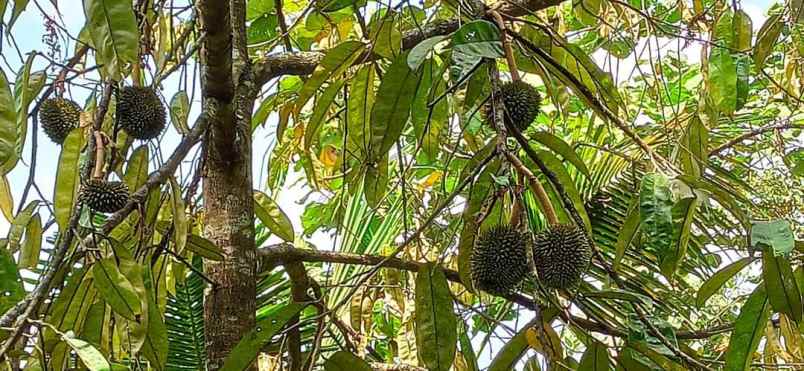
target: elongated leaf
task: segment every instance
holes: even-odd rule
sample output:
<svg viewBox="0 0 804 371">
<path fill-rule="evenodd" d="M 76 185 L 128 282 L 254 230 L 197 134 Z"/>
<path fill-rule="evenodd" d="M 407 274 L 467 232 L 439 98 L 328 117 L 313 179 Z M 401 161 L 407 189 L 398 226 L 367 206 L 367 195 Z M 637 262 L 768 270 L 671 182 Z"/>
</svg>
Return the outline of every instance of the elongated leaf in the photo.
<svg viewBox="0 0 804 371">
<path fill-rule="evenodd" d="M 573 0 L 572 4 L 573 6 L 573 12 L 579 21 L 583 24 L 588 26 L 597 25 L 601 8 L 602 0 Z"/>
<path fill-rule="evenodd" d="M 0 212 L 6 219 L 9 222 L 13 221 L 14 217 L 13 207 L 14 205 L 9 183 L 5 175 L 0 175 Z"/>
<path fill-rule="evenodd" d="M 800 322 L 802 318 L 802 306 L 801 293 L 796 282 L 789 260 L 783 256 L 775 256 L 772 249 L 766 247 L 763 251 L 763 276 L 768 297 L 772 308 L 793 318 L 796 322 Z"/>
<path fill-rule="evenodd" d="M 105 302 L 109 304 L 116 313 L 130 320 L 136 320 L 137 316 L 142 313 L 140 300 L 131 282 L 125 277 L 116 264 L 114 258 L 106 258 L 95 263 L 92 267 L 93 282 L 95 287 L 101 294 Z"/>
<path fill-rule="evenodd" d="M 401 135 L 410 113 L 410 109 L 421 75 L 415 70 L 410 70 L 406 62 L 407 55 L 403 54 L 396 58 L 384 75 L 377 94 L 376 101 L 371 114 L 371 133 L 369 161 L 376 162 L 387 153 Z"/>
<path fill-rule="evenodd" d="M 655 250 L 661 259 L 669 254 L 672 248 L 673 242 L 673 234 L 672 209 L 673 203 L 671 197 L 671 192 L 668 179 L 661 174 L 651 173 L 644 176 L 642 182 L 640 193 L 640 218 L 642 222 L 640 229 L 646 245 Z"/>
<path fill-rule="evenodd" d="M 76 338 L 73 332 L 69 331 L 62 336 L 62 338 L 76 353 L 89 370 L 96 371 L 108 371 L 112 369 L 111 366 L 102 353 L 89 343 L 80 339 Z"/>
<path fill-rule="evenodd" d="M 519 360 L 525 353 L 529 346 L 527 339 L 527 332 L 534 323 L 532 322 L 524 327 L 513 336 L 499 351 L 492 361 L 487 371 L 509 371 L 515 369 L 514 367 Z"/>
<path fill-rule="evenodd" d="M 461 355 L 464 359 L 467 366 L 467 371 L 479 371 L 480 369 L 477 361 L 477 357 L 470 340 L 469 336 L 467 332 L 467 325 L 463 321 L 459 321 L 459 339 Z"/>
<path fill-rule="evenodd" d="M 446 277 L 441 269 L 431 263 L 421 267 L 417 273 L 415 289 L 416 305 L 415 329 L 417 350 L 421 361 L 432 371 L 446 371 L 450 369 L 456 352 L 457 338 L 457 319 L 454 313 L 452 298 Z"/>
<path fill-rule="evenodd" d="M 340 76 L 359 57 L 364 50 L 364 45 L 357 41 L 346 41 L 329 50 L 318 65 L 313 73 L 301 88 L 296 104 L 296 110 L 299 111 L 315 93 L 324 82 L 329 80 L 333 76 Z"/>
<path fill-rule="evenodd" d="M 13 253 L 17 252 L 20 248 L 23 234 L 39 204 L 39 201 L 31 201 L 15 218 L 9 229 L 7 248 Z"/>
<path fill-rule="evenodd" d="M 610 363 L 611 363 L 606 346 L 598 341 L 593 340 L 582 356 L 578 370 L 587 371 L 606 371 L 610 370 Z"/>
<path fill-rule="evenodd" d="M 223 371 L 235 371 L 246 370 L 249 366 L 256 358 L 261 348 L 270 341 L 273 336 L 280 330 L 281 330 L 290 319 L 295 316 L 306 306 L 305 304 L 291 303 L 281 308 L 257 323 L 253 329 L 244 335 L 225 360 L 223 365 L 220 370 Z"/>
<path fill-rule="evenodd" d="M 749 297 L 745 304 L 742 307 L 735 323 L 734 329 L 729 340 L 729 345 L 726 351 L 724 371 L 742 371 L 749 370 L 753 354 L 757 347 L 763 335 L 764 325 L 768 321 L 770 313 L 770 307 L 767 294 L 764 285 L 759 285 Z"/>
<path fill-rule="evenodd" d="M 679 149 L 679 157 L 681 161 L 681 166 L 685 173 L 696 178 L 701 176 L 702 170 L 705 166 L 708 155 L 708 131 L 701 121 L 698 115 L 694 115 L 691 119 L 683 135 Z"/>
<path fill-rule="evenodd" d="M 554 155 L 550 152 L 540 150 L 535 152 L 548 169 L 553 172 L 556 176 L 571 200 L 575 209 L 579 214 L 585 225 L 586 230 L 591 230 L 591 223 L 587 214 L 583 200 L 572 178 L 569 174 L 561 161 Z"/>
<path fill-rule="evenodd" d="M 147 145 L 142 145 L 133 151 L 127 163 L 125 172 L 123 179 L 126 184 L 132 192 L 136 190 L 145 183 L 148 177 L 149 150 Z"/>
<path fill-rule="evenodd" d="M 640 225 L 640 213 L 639 200 L 638 198 L 634 198 L 621 228 L 617 235 L 617 240 L 615 244 L 615 259 L 613 267 L 616 271 L 617 270 L 628 247 L 631 243 Z"/>
<path fill-rule="evenodd" d="M 183 135 L 186 135 L 190 130 L 187 123 L 190 111 L 190 105 L 189 98 L 185 90 L 177 92 L 171 99 L 170 104 L 170 113 L 171 121 L 178 132 Z"/>
<path fill-rule="evenodd" d="M 369 64 L 360 69 L 352 80 L 347 105 L 348 112 L 347 133 L 347 147 L 358 159 L 362 161 L 364 156 L 368 154 L 369 148 L 371 117 L 375 99 L 374 86 L 375 73 L 373 65 Z"/>
<path fill-rule="evenodd" d="M 137 61 L 139 34 L 131 1 L 125 0 L 84 0 L 84 10 L 87 21 L 86 27 L 90 30 L 90 34 L 96 54 L 97 63 L 103 66 L 102 71 L 108 76 L 116 80 L 121 77 L 121 73 L 126 65 Z"/>
<path fill-rule="evenodd" d="M 588 177 L 591 175 L 586 165 L 569 145 L 560 138 L 545 131 L 540 131 L 529 135 L 529 138 L 539 142 L 547 147 L 554 152 L 562 156 L 567 161 L 571 163 L 582 173 Z"/>
<path fill-rule="evenodd" d="M 708 299 L 716 292 L 730 279 L 754 260 L 750 257 L 746 257 L 735 262 L 725 267 L 713 275 L 706 281 L 703 284 L 696 294 L 696 304 L 698 307 L 702 307 Z"/>
<path fill-rule="evenodd" d="M 41 218 L 37 212 L 31 219 L 26 228 L 24 243 L 20 254 L 19 263 L 19 268 L 35 268 L 39 261 L 39 256 L 41 248 L 42 236 L 43 232 Z"/>
<path fill-rule="evenodd" d="M 397 22 L 397 14 L 393 12 L 386 12 L 383 18 L 375 17 L 369 25 L 369 30 L 370 36 L 373 41 L 373 52 L 385 58 L 392 59 L 400 53 L 402 45 L 402 33 L 400 30 L 400 26 Z"/>
<path fill-rule="evenodd" d="M 65 229 L 76 201 L 76 190 L 79 183 L 79 162 L 80 152 L 84 144 L 83 130 L 77 129 L 70 132 L 63 143 L 56 175 L 54 206 L 55 218 L 61 232 Z"/>
<path fill-rule="evenodd" d="M 26 8 L 30 0 L 14 0 L 14 3 L 11 18 L 8 25 L 8 32 L 10 32 L 13 26 L 18 18 Z M 0 9 L 5 10 L 5 2 Z"/>
<path fill-rule="evenodd" d="M 156 300 L 156 292 L 150 266 L 146 265 L 142 277 L 146 294 L 145 302 L 147 303 L 148 313 L 147 333 L 141 351 L 145 357 L 149 360 L 151 367 L 157 370 L 163 370 L 167 362 L 168 342 L 168 338 L 167 329 L 163 317 Z"/>
<path fill-rule="evenodd" d="M 722 113 L 728 115 L 732 114 L 735 110 L 737 105 L 737 69 L 735 59 L 726 48 L 714 47 L 711 52 L 708 59 L 708 72 L 709 96 L 717 110 Z"/>
<path fill-rule="evenodd" d="M 182 190 L 174 177 L 170 177 L 169 180 L 171 191 L 171 202 L 174 231 L 173 232 L 173 239 L 175 243 L 175 248 L 178 253 L 181 254 L 186 246 L 187 236 L 189 229 L 189 223 L 186 212 L 184 201 L 181 194 Z"/>
<path fill-rule="evenodd" d="M 471 22 L 465 24 L 452 35 L 452 53 L 453 69 L 451 73 L 452 78 L 457 81 L 462 80 L 466 75 L 470 71 L 485 58 L 494 59 L 504 56 L 500 38 L 499 31 L 495 25 L 485 20 L 479 20 Z"/>
<path fill-rule="evenodd" d="M 21 157 L 24 144 L 27 136 L 28 118 L 28 109 L 30 104 L 39 93 L 44 85 L 46 75 L 42 71 L 31 74 L 31 68 L 36 54 L 31 53 L 17 75 L 14 93 L 15 97 L 17 137 L 15 144 L 15 151 L 18 160 Z M 15 163 L 9 164 L 9 170 L 14 167 Z"/>
<path fill-rule="evenodd" d="M 16 164 L 17 158 L 15 146 L 17 135 L 15 102 L 5 73 L 0 69 L 0 173 L 5 174 Z"/>
<path fill-rule="evenodd" d="M 272 233 L 288 242 L 293 242 L 295 238 L 295 234 L 292 223 L 285 213 L 281 210 L 275 201 L 263 192 L 255 191 L 254 193 L 255 205 L 254 203 L 255 214 L 260 220 Z"/>
<path fill-rule="evenodd" d="M 445 40 L 449 36 L 443 35 L 439 35 L 424 40 L 413 47 L 408 55 L 407 63 L 411 70 L 416 70 L 424 62 L 428 55 L 436 45 Z"/>
<path fill-rule="evenodd" d="M 767 18 L 765 22 L 761 27 L 757 35 L 757 40 L 753 50 L 753 58 L 756 69 L 761 70 L 764 66 L 766 59 L 770 55 L 777 40 L 781 34 L 784 26 L 784 23 L 781 18 L 781 14 L 774 14 Z"/>
<path fill-rule="evenodd" d="M 223 252 L 219 247 L 210 241 L 200 236 L 194 235 L 189 235 L 187 241 L 186 247 L 191 251 L 207 259 L 217 261 L 221 261 L 224 259 Z"/>
<path fill-rule="evenodd" d="M 372 371 L 372 369 L 366 361 L 346 351 L 338 351 L 331 356 L 324 364 L 324 371 Z"/>
<path fill-rule="evenodd" d="M 751 227 L 751 243 L 753 248 L 758 248 L 764 245 L 772 248 L 775 255 L 782 255 L 790 253 L 793 249 L 795 245 L 795 238 L 789 221 L 781 219 L 766 221 L 753 221 Z"/>
<path fill-rule="evenodd" d="M 375 164 L 369 164 L 366 168 L 366 172 L 364 182 L 364 190 L 367 202 L 370 207 L 375 208 L 378 206 L 385 194 L 388 183 L 388 156 L 384 156 Z"/>
<path fill-rule="evenodd" d="M 333 82 L 326 88 L 321 96 L 316 100 L 314 109 L 305 131 L 304 140 L 305 150 L 309 150 L 315 139 L 318 139 L 318 133 L 321 126 L 326 115 L 329 111 L 329 108 L 346 80 L 341 79 Z"/>
<path fill-rule="evenodd" d="M 14 261 L 13 257 L 1 242 L 0 244 L 0 312 L 5 313 L 6 310 L 13 306 L 24 297 L 25 293 L 19 273 L 18 268 Z"/>
<path fill-rule="evenodd" d="M 699 201 L 697 197 L 693 197 L 680 200 L 672 207 L 673 225 L 673 241 L 671 249 L 660 260 L 660 268 L 664 276 L 671 280 L 677 270 L 687 251 L 687 247 L 691 236 L 691 229 Z"/>
</svg>

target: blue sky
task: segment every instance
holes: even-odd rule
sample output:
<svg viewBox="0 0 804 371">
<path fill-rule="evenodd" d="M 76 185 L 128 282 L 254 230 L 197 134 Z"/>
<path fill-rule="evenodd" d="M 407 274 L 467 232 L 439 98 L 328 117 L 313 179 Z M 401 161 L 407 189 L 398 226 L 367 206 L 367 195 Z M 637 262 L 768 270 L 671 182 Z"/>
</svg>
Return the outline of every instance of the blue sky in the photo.
<svg viewBox="0 0 804 371">
<path fill-rule="evenodd" d="M 41 38 L 44 32 L 43 18 L 32 1 L 14 26 L 12 33 L 23 55 L 34 50 L 46 50 Z M 53 185 L 60 148 L 51 142 L 40 130 L 38 137 L 39 150 L 37 156 L 38 166 L 36 180 L 45 198 L 52 199 Z M 266 127 L 255 132 L 254 145 L 255 150 L 253 162 L 255 188 L 261 189 L 267 172 L 263 169 L 263 155 L 267 149 L 273 146 L 276 121 L 276 116 L 272 114 Z M 280 206 L 290 217 L 298 234 L 302 230 L 300 217 L 304 207 L 298 203 L 308 190 L 299 185 L 290 186 L 279 195 L 275 195 Z M 16 211 L 22 190 L 27 179 L 31 148 L 29 135 L 23 156 L 24 160 L 9 174 L 9 178 Z M 63 0 L 60 4 L 61 18 L 72 35 L 77 35 L 84 23 L 84 15 L 80 2 L 73 0 L 68 2 Z M 743 7 L 752 19 L 755 30 L 760 27 L 765 18 L 765 12 L 773 2 L 769 0 L 750 0 L 741 2 Z M 0 63 L 0 68 L 12 79 L 22 63 L 7 38 L 3 43 L 3 56 L 8 63 Z M 166 157 L 180 138 L 171 126 L 161 143 L 166 150 L 161 157 Z M 167 102 L 178 89 L 178 78 L 172 77 L 164 82 L 162 92 Z M 321 248 L 333 248 L 330 235 L 320 233 L 313 236 L 309 241 Z M 487 363 L 492 355 L 498 351 L 503 342 L 495 339 L 481 355 L 482 363 Z M 76 88 L 66 93 L 74 100 L 82 104 L 92 91 Z M 699 61 L 700 45 L 694 44 L 680 52 L 691 61 Z M 197 91 L 190 117 L 191 125 L 198 112 L 199 100 Z M 50 0 L 38 2 L 49 15 L 55 16 Z M 620 63 L 620 71 L 629 71 L 633 66 L 633 57 Z M 526 315 L 513 322 L 507 324 L 512 327 L 520 327 L 529 320 Z M 0 216 L 0 236 L 4 236 L 8 228 L 8 222 Z M 37 58 L 34 70 L 42 69 L 46 64 L 43 58 Z M 74 44 L 70 43 L 68 48 L 63 48 L 62 52 L 70 55 Z M 288 185 L 292 184 L 298 174 L 290 174 Z M 48 215 L 46 208 L 39 208 L 44 220 Z M 181 170 L 181 174 L 186 174 L 190 167 L 186 163 Z M 511 335 L 502 332 L 497 335 L 507 339 Z M 8 20 L 11 12 L 10 6 L 4 19 Z M 151 164 L 151 170 L 155 168 L 156 164 Z M 36 197 L 35 192 L 28 198 Z"/>
</svg>

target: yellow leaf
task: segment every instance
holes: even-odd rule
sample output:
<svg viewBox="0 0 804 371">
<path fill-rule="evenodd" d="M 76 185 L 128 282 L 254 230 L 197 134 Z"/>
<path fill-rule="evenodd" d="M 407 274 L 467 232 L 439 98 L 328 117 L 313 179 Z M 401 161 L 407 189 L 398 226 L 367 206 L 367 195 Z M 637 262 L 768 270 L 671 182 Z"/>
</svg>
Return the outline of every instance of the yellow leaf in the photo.
<svg viewBox="0 0 804 371">
<path fill-rule="evenodd" d="M 328 168 L 332 168 L 337 165 L 338 156 L 338 152 L 336 148 L 330 145 L 326 145 L 322 150 L 319 156 L 319 160 Z"/>
<path fill-rule="evenodd" d="M 5 218 L 9 223 L 13 221 L 14 217 L 13 212 L 13 200 L 12 196 L 10 192 L 10 187 L 7 179 L 5 175 L 0 178 L 0 210 Z"/>
<path fill-rule="evenodd" d="M 441 178 L 443 174 L 443 172 L 439 170 L 437 170 L 432 172 L 423 180 L 421 184 L 423 188 L 429 188 L 436 184 Z"/>
<path fill-rule="evenodd" d="M 535 327 L 531 328 L 526 331 L 526 339 L 530 347 L 540 353 L 541 353 L 551 360 L 559 360 L 563 358 L 562 354 L 563 351 L 560 339 L 558 335 L 552 327 L 545 323 L 542 327 L 544 331 L 540 337 L 537 332 L 539 328 Z M 547 347 L 543 346 L 540 338 L 544 338 L 549 343 Z"/>
</svg>

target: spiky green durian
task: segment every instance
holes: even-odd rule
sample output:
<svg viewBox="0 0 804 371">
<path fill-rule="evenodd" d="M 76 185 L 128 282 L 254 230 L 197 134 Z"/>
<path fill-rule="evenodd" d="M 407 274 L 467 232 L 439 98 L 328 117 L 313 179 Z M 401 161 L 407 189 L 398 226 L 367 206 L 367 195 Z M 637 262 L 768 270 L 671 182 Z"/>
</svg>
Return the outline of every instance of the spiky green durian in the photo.
<svg viewBox="0 0 804 371">
<path fill-rule="evenodd" d="M 481 233 L 476 242 L 470 260 L 471 276 L 475 287 L 495 295 L 503 295 L 516 289 L 522 282 L 529 270 L 527 251 L 531 246 L 530 236 L 509 225 L 499 225 Z"/>
<path fill-rule="evenodd" d="M 58 144 L 62 144 L 69 133 L 80 125 L 80 119 L 81 109 L 79 105 L 69 99 L 61 98 L 50 98 L 42 102 L 39 111 L 39 120 L 46 135 L 54 142 Z"/>
<path fill-rule="evenodd" d="M 557 289 L 566 289 L 578 283 L 589 266 L 592 253 L 592 246 L 584 231 L 573 225 L 554 225 L 536 235 L 533 250 L 533 256 L 536 269 L 540 282 L 547 287 Z"/>
<path fill-rule="evenodd" d="M 518 128 L 521 132 L 526 130 L 536 118 L 540 111 L 541 101 L 541 97 L 537 90 L 532 86 L 522 81 L 512 81 L 501 85 L 495 95 L 497 98 L 502 100 L 504 108 L 504 118 L 507 125 Z M 486 118 L 492 126 L 491 120 L 492 104 L 490 100 L 486 105 L 484 110 Z"/>
<path fill-rule="evenodd" d="M 166 126 L 166 110 L 154 89 L 147 87 L 124 87 L 119 93 L 117 100 L 116 117 L 118 126 L 124 130 L 131 136 L 137 139 L 146 140 L 156 138 Z"/>
<path fill-rule="evenodd" d="M 83 183 L 79 195 L 79 201 L 91 208 L 94 211 L 106 213 L 113 213 L 123 208 L 129 200 L 129 191 L 128 187 L 125 183 L 117 181 L 107 181 L 99 179 L 91 179 Z"/>
</svg>

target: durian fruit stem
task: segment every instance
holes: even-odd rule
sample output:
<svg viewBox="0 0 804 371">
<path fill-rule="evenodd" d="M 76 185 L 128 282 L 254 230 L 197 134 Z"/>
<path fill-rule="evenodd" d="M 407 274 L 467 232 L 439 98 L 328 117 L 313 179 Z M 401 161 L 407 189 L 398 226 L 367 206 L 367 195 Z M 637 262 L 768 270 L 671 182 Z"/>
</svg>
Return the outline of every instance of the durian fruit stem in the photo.
<svg viewBox="0 0 804 371">
<path fill-rule="evenodd" d="M 103 179 L 103 170 L 105 159 L 105 145 L 103 136 L 101 131 L 97 130 L 93 132 L 95 143 L 95 160 L 93 172 L 92 177 L 94 179 Z"/>
<path fill-rule="evenodd" d="M 506 32 L 506 28 L 503 20 L 500 14 L 495 10 L 489 12 L 500 30 L 500 36 L 506 59 L 510 72 L 513 81 L 520 81 L 521 79 L 518 70 L 510 40 Z"/>
<path fill-rule="evenodd" d="M 504 151 L 505 155 L 507 159 L 515 169 L 527 179 L 529 187 L 534 194 L 542 210 L 549 225 L 551 226 L 560 224 L 559 223 L 556 212 L 550 201 L 548 194 L 536 176 L 528 169 L 524 165 L 519 159 L 509 151 Z"/>
<path fill-rule="evenodd" d="M 513 191 L 512 200 L 513 205 L 511 214 L 510 223 L 514 228 L 518 228 L 522 222 L 523 208 L 521 196 L 519 190 Z"/>
</svg>

